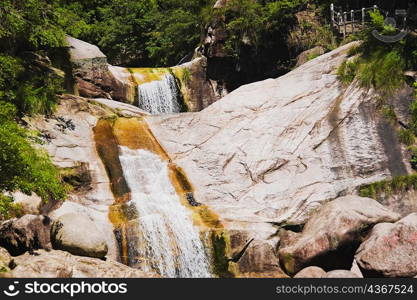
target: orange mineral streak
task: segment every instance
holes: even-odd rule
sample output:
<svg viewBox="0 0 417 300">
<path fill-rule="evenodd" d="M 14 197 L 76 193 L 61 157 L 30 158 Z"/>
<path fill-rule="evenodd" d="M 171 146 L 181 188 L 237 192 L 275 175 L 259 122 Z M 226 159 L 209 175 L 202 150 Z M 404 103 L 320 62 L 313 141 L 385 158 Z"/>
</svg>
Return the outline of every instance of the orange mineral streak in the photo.
<svg viewBox="0 0 417 300">
<path fill-rule="evenodd" d="M 187 194 L 194 194 L 194 188 L 187 178 L 183 170 L 171 161 L 167 153 L 158 142 L 150 130 L 144 118 L 119 118 L 114 121 L 106 120 L 100 120 L 94 130 L 97 147 L 97 149 L 105 165 L 112 184 L 112 190 L 115 196 L 115 203 L 109 208 L 109 218 L 119 235 L 120 258 L 123 263 L 129 265 L 128 250 L 129 240 L 134 238 L 129 235 L 133 233 L 140 234 L 135 231 L 135 227 L 131 221 L 138 217 L 134 211 L 129 205 L 130 197 L 130 191 L 124 178 L 122 168 L 119 159 L 119 152 L 118 147 L 123 146 L 133 149 L 144 149 L 160 156 L 161 159 L 168 162 L 169 172 L 170 179 L 177 193 L 180 197 L 182 204 L 191 210 L 194 224 L 200 228 L 201 232 L 209 232 L 224 228 L 220 221 L 218 216 L 209 209 L 206 205 L 192 206 L 187 199 Z"/>
</svg>

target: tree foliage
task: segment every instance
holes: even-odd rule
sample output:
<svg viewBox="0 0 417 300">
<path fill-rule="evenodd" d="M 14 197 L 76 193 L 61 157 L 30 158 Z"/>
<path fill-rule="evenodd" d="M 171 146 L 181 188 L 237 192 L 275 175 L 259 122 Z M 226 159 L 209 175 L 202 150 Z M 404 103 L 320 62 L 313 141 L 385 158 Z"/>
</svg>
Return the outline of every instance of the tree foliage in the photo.
<svg viewBox="0 0 417 300">
<path fill-rule="evenodd" d="M 73 33 L 77 37 L 99 46 L 108 56 L 111 63 L 129 66 L 159 66 L 174 65 L 198 46 L 207 13 L 214 3 L 214 0 L 95 0 L 88 1 L 77 0 L 62 0 L 62 7 L 69 11 L 80 13 L 81 22 L 73 19 L 65 24 L 66 31 Z"/>
<path fill-rule="evenodd" d="M 13 192 L 19 190 L 28 194 L 34 192 L 41 197 L 44 201 L 61 199 L 65 198 L 65 192 L 63 187 L 60 182 L 58 170 L 54 167 L 49 158 L 45 153 L 40 150 L 35 149 L 32 145 L 30 137 L 30 133 L 15 122 L 17 115 L 17 110 L 12 104 L 4 102 L 0 102 L 0 192 Z"/>
</svg>

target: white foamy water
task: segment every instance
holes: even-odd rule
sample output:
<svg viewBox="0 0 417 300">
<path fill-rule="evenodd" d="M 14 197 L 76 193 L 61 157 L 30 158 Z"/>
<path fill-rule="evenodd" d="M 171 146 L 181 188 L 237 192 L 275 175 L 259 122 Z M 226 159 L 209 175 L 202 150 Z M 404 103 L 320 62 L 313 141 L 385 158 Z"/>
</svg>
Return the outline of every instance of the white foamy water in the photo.
<svg viewBox="0 0 417 300">
<path fill-rule="evenodd" d="M 142 84 L 138 86 L 138 107 L 152 114 L 161 114 L 176 113 L 181 111 L 181 106 L 178 100 L 178 90 L 174 76 L 172 74 L 168 74 L 163 77 L 163 79 Z"/>
<path fill-rule="evenodd" d="M 132 193 L 132 200 L 138 212 L 139 240 L 136 246 L 138 255 L 141 259 L 141 268 L 146 271 L 156 270 L 162 277 L 199 278 L 211 277 L 208 260 L 203 243 L 200 238 L 198 229 L 193 225 L 190 213 L 182 204 L 169 178 L 168 165 L 158 155 L 144 150 L 134 150 L 124 147 L 120 147 L 121 153 L 120 159 L 124 174 Z"/>
</svg>

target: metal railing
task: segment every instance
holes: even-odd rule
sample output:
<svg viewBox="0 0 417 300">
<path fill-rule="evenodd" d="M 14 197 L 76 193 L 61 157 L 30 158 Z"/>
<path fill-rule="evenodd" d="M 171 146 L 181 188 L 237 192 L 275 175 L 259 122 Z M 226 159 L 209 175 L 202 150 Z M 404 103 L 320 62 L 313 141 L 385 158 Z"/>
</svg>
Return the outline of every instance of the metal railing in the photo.
<svg viewBox="0 0 417 300">
<path fill-rule="evenodd" d="M 334 4 L 331 4 L 331 18 L 332 26 L 338 30 L 342 34 L 344 38 L 349 34 L 351 34 L 361 30 L 365 27 L 366 22 L 369 16 L 368 11 L 375 11 L 379 9 L 376 4 L 372 7 L 364 8 L 358 10 L 342 11 L 336 11 Z"/>
</svg>

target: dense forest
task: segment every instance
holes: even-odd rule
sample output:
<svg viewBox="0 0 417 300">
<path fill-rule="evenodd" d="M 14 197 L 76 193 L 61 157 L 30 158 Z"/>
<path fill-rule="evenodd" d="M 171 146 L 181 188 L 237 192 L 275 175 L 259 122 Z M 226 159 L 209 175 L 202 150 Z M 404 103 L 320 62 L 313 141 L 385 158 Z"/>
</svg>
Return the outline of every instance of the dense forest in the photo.
<svg viewBox="0 0 417 300">
<path fill-rule="evenodd" d="M 193 54 L 196 48 L 201 47 L 208 25 L 222 22 L 227 35 L 225 46 L 227 59 L 237 72 L 254 73 L 238 82 L 243 83 L 281 75 L 293 67 L 296 54 L 319 45 L 328 51 L 346 42 L 329 25 L 329 7 L 332 2 L 346 9 L 358 8 L 365 4 L 385 6 L 387 10 L 400 6 L 408 8 L 412 1 L 276 0 L 232 0 L 220 9 L 213 9 L 215 0 L 27 0 L 1 0 L 0 8 L 0 192 L 5 193 L 20 190 L 29 194 L 34 191 L 46 201 L 65 197 L 66 187 L 61 182 L 59 171 L 52 164 L 48 156 L 36 148 L 37 134 L 24 129 L 24 115 L 41 114 L 51 115 L 63 88 L 63 72 L 55 68 L 48 57 L 55 50 L 65 47 L 65 36 L 70 35 L 99 46 L 113 65 L 147 67 L 175 65 L 185 57 Z M 343 65 L 339 71 L 341 79 L 348 82 L 358 75 L 365 86 L 374 86 L 389 94 L 405 81 L 402 75 L 405 70 L 416 70 L 417 56 L 415 34 L 410 34 L 401 42 L 388 45 L 371 38 L 370 31 L 376 29 L 387 32 L 395 30 L 384 24 L 384 16 L 375 13 L 372 17 L 372 25 L 368 30 L 349 37 L 348 41 L 358 39 L 366 41 L 357 51 L 362 54 L 358 59 Z M 7 217 L 18 214 L 18 208 L 13 206 L 11 197 L 1 195 L 0 214 Z M 303 21 L 296 17 L 299 12 L 306 12 L 311 18 Z M 416 122 L 407 131 L 413 139 L 417 129 Z M 411 14 L 409 19 L 410 27 L 415 20 Z"/>
</svg>

